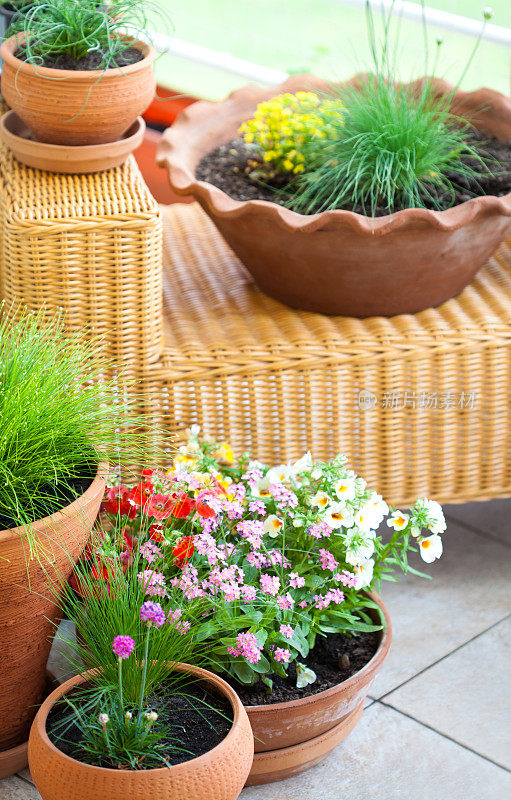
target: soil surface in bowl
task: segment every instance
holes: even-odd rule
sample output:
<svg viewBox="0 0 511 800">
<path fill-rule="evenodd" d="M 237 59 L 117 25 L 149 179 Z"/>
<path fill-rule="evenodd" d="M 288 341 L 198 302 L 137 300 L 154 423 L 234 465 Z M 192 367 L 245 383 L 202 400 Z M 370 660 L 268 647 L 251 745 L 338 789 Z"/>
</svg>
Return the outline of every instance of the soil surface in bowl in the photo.
<svg viewBox="0 0 511 800">
<path fill-rule="evenodd" d="M 38 487 L 38 493 L 45 498 L 43 502 L 35 503 L 31 518 L 22 522 L 14 518 L 0 513 L 0 531 L 7 530 L 29 522 L 34 522 L 52 514 L 65 507 L 84 494 L 92 483 L 97 473 L 97 466 L 86 470 L 83 476 L 53 484 L 49 483 Z"/>
<path fill-rule="evenodd" d="M 196 179 L 211 183 L 219 188 L 232 198 L 239 201 L 264 200 L 292 208 L 291 183 L 283 176 L 276 182 L 265 183 L 252 179 L 249 173 L 254 170 L 253 161 L 261 163 L 256 150 L 241 139 L 236 139 L 218 147 L 203 157 L 196 169 Z M 479 178 L 477 182 L 470 182 L 454 174 L 448 176 L 458 188 L 453 202 L 451 196 L 447 194 L 439 199 L 439 207 L 434 206 L 425 196 L 424 201 L 425 207 L 443 210 L 470 200 L 474 197 L 487 195 L 502 196 L 511 192 L 511 144 L 487 137 L 475 130 L 473 136 L 481 154 L 487 157 L 491 171 Z M 401 210 L 401 206 L 390 209 L 382 206 L 377 208 L 375 216 L 383 216 Z M 343 209 L 365 214 L 361 207 L 343 206 Z M 477 169 L 481 167 L 472 163 Z"/>
<path fill-rule="evenodd" d="M 103 51 L 88 52 L 84 57 L 77 59 L 64 55 L 53 57 L 42 57 L 41 62 L 36 66 L 56 69 L 78 71 L 82 71 L 103 69 L 107 53 Z M 124 67 L 141 61 L 144 57 L 142 53 L 134 47 L 129 47 L 116 56 L 114 60 L 109 66 L 109 68 Z M 19 60 L 26 61 L 27 53 L 22 47 L 15 54 Z"/>
<path fill-rule="evenodd" d="M 316 645 L 303 662 L 317 674 L 317 681 L 303 688 L 296 688 L 296 673 L 293 665 L 289 669 L 289 675 L 285 678 L 273 676 L 273 691 L 269 693 L 267 687 L 260 682 L 252 686 L 240 684 L 230 678 L 225 678 L 233 687 L 245 706 L 269 704 L 296 700 L 322 692 L 346 680 L 359 671 L 369 662 L 376 652 L 379 640 L 379 632 L 361 632 L 358 636 L 349 637 L 342 634 L 330 634 L 325 637 L 317 636 Z"/>
<path fill-rule="evenodd" d="M 218 745 L 229 734 L 233 721 L 233 710 L 228 699 L 212 691 L 199 682 L 185 684 L 181 694 L 176 694 L 175 684 L 163 684 L 147 697 L 144 707 L 157 712 L 159 716 L 158 723 L 173 730 L 164 743 L 168 744 L 167 758 L 169 765 L 175 765 L 203 755 Z M 86 758 L 82 751 L 77 745 L 81 738 L 81 732 L 74 723 L 60 739 L 58 724 L 69 715 L 69 705 L 60 703 L 53 708 L 48 717 L 46 727 L 48 736 L 54 745 L 65 754 L 82 762 L 107 767 L 107 763 L 102 764 Z M 80 707 L 80 700 L 74 699 L 75 706 Z M 129 764 L 123 768 L 129 769 Z"/>
</svg>

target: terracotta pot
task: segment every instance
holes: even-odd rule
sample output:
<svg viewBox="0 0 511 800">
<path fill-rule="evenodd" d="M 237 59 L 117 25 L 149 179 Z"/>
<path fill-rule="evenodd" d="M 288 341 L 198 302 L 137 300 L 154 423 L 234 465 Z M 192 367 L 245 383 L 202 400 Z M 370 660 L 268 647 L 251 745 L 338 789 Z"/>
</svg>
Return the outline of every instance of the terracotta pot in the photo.
<svg viewBox="0 0 511 800">
<path fill-rule="evenodd" d="M 98 512 L 105 488 L 105 465 L 100 465 L 95 479 L 84 494 L 71 504 L 54 514 L 31 525 L 38 555 L 31 558 L 27 542 L 27 530 L 22 527 L 0 532 L 0 751 L 15 749 L 27 740 L 30 726 L 45 690 L 45 670 L 55 626 L 61 615 L 56 603 L 56 580 L 68 580 L 75 562 L 83 551 Z M 3 752 L 4 760 L 9 755 Z M 52 589 L 48 584 L 51 579 Z"/>
<path fill-rule="evenodd" d="M 247 715 L 234 690 L 220 678 L 200 668 L 177 664 L 175 669 L 191 672 L 229 700 L 234 712 L 233 726 L 224 740 L 206 754 L 170 768 L 137 771 L 108 769 L 87 765 L 64 754 L 50 742 L 46 732 L 46 720 L 53 705 L 74 687 L 84 682 L 86 676 L 78 676 L 63 684 L 41 706 L 31 730 L 29 744 L 29 765 L 34 782 L 44 800 L 126 800 L 235 800 L 239 795 L 252 765 L 253 751 L 253 739 Z"/>
<path fill-rule="evenodd" d="M 476 198 L 445 211 L 409 209 L 374 219 L 349 211 L 327 211 L 313 215 L 302 215 L 271 202 L 259 200 L 237 201 L 212 184 L 194 179 L 197 163 L 211 150 L 237 137 L 240 124 L 252 116 L 258 103 L 282 92 L 295 92 L 300 89 L 327 89 L 329 84 L 309 75 L 295 75 L 279 86 L 267 89 L 248 86 L 233 93 L 222 103 L 199 102 L 187 108 L 163 137 L 158 150 L 158 164 L 167 167 L 171 186 L 178 194 L 193 195 L 212 219 L 230 246 L 250 272 L 260 289 L 272 297 L 294 307 L 318 312 L 362 317 L 411 313 L 439 304 L 460 293 L 511 230 L 511 194 L 498 198 L 490 196 Z M 511 99 L 486 88 L 470 93 L 455 91 L 452 112 L 468 116 L 483 131 L 500 139 L 511 140 Z M 435 81 L 435 88 L 442 96 L 454 89 L 445 81 Z M 359 81 L 365 76 L 358 76 L 348 83 Z"/>
<path fill-rule="evenodd" d="M 12 109 L 0 118 L 0 137 L 19 162 L 34 168 L 55 172 L 77 174 L 93 173 L 118 166 L 124 162 L 133 150 L 141 145 L 146 127 L 143 118 L 139 117 L 120 139 L 114 142 L 92 145 L 57 145 L 35 141 L 32 137 L 29 129 Z"/>
<path fill-rule="evenodd" d="M 391 639 L 391 622 L 386 608 L 381 599 L 373 596 L 385 616 L 386 626 L 381 632 L 378 648 L 372 659 L 358 672 L 350 678 L 329 689 L 301 699 L 282 703 L 246 707 L 254 735 L 255 749 L 254 765 L 250 774 L 249 784 L 262 783 L 280 779 L 305 770 L 322 759 L 349 734 L 359 719 L 366 696 L 389 651 Z M 375 612 L 371 612 L 375 622 L 380 622 Z"/>
<path fill-rule="evenodd" d="M 125 67 L 102 70 L 76 71 L 37 67 L 15 57 L 15 53 L 24 40 L 20 35 L 5 40 L 0 47 L 0 53 L 4 61 L 1 78 L 1 91 L 7 103 L 26 124 L 40 142 L 64 145 L 89 145 L 114 142 L 120 139 L 150 104 L 154 96 L 156 84 L 153 67 L 156 52 L 149 44 L 134 40 L 131 45 L 144 53 L 144 59 Z"/>
</svg>

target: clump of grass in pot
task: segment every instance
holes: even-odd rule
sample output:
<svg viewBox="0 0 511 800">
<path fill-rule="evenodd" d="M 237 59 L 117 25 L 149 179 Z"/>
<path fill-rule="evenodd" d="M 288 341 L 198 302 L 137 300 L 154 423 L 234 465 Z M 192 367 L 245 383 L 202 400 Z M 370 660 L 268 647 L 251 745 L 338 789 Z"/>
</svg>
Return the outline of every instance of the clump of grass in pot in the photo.
<svg viewBox="0 0 511 800">
<path fill-rule="evenodd" d="M 98 67 L 104 70 L 122 65 L 122 55 L 133 45 L 133 40 L 150 38 L 148 31 L 152 17 L 158 20 L 158 29 L 161 30 L 162 22 L 168 21 L 167 15 L 152 0 L 117 0 L 113 3 L 104 3 L 97 0 L 37 0 L 26 12 L 15 20 L 8 31 L 8 35 L 20 34 L 24 40 L 23 53 L 24 60 L 37 67 L 49 60 L 58 64 L 59 60 L 71 59 L 79 61 L 91 53 L 98 53 Z"/>
<path fill-rule="evenodd" d="M 0 529 L 23 526 L 52 514 L 81 495 L 96 474 L 99 462 L 109 462 L 113 469 L 120 472 L 143 462 L 153 448 L 163 457 L 165 440 L 137 410 L 143 397 L 126 383 L 105 354 L 103 344 L 87 337 L 86 330 L 67 335 L 62 315 L 58 315 L 45 322 L 43 313 L 33 314 L 18 309 L 16 314 L 4 312 L 0 317 Z"/>
</svg>

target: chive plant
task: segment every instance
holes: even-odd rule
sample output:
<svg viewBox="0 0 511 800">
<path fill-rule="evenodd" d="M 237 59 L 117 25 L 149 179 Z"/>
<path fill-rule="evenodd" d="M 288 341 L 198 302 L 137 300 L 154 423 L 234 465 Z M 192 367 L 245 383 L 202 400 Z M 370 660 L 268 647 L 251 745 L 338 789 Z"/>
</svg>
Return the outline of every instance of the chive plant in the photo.
<svg viewBox="0 0 511 800">
<path fill-rule="evenodd" d="M 313 137 L 304 145 L 305 171 L 293 181 L 291 207 L 300 212 L 307 213 L 343 208 L 374 216 L 378 212 L 390 213 L 405 208 L 421 207 L 444 208 L 454 204 L 458 186 L 477 188 L 479 177 L 489 172 L 489 159 L 483 155 L 469 123 L 450 112 L 452 98 L 473 59 L 491 11 L 485 8 L 483 27 L 457 86 L 446 96 L 440 96 L 432 79 L 424 79 L 421 86 L 399 84 L 395 66 L 398 41 L 391 41 L 391 26 L 395 2 L 384 17 L 382 40 L 376 36 L 371 0 L 366 1 L 368 35 L 374 72 L 355 87 L 341 89 L 328 96 L 330 102 L 316 112 L 323 120 L 322 130 L 329 130 L 326 138 Z M 434 76 L 442 41 L 438 38 L 433 69 Z M 427 33 L 424 21 L 425 61 L 428 72 Z M 339 113 L 332 113 L 337 101 Z"/>
</svg>

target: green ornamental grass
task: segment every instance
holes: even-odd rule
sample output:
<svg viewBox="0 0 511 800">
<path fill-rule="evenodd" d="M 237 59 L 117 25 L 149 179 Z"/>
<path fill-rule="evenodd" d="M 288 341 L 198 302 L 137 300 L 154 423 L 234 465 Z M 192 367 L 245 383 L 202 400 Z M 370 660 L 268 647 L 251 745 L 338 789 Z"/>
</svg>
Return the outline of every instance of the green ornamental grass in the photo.
<svg viewBox="0 0 511 800">
<path fill-rule="evenodd" d="M 109 462 L 114 471 L 122 471 L 133 465 L 142 463 L 152 448 L 162 456 L 164 441 L 137 410 L 141 397 L 123 382 L 122 375 L 116 375 L 101 342 L 86 338 L 86 330 L 67 335 L 62 315 L 45 322 L 43 314 L 20 313 L 14 316 L 5 312 L 0 318 L 0 529 L 24 525 L 53 513 L 80 495 L 96 474 L 99 462 Z"/>
</svg>

